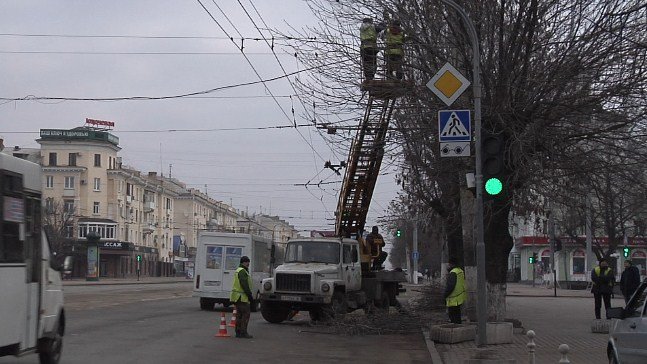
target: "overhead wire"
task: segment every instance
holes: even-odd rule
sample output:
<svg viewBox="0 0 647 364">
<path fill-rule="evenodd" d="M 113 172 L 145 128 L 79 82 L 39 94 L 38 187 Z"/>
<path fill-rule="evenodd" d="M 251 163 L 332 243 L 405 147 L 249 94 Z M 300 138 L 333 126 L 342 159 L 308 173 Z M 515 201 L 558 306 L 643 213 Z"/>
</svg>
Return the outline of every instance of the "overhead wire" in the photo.
<svg viewBox="0 0 647 364">
<path fill-rule="evenodd" d="M 213 92 L 253 85 L 270 82 L 282 79 L 289 76 L 303 72 L 326 66 L 327 65 L 320 65 L 293 72 L 287 75 L 282 75 L 265 79 L 261 79 L 258 81 L 252 81 L 241 83 L 222 86 L 206 90 L 198 91 L 175 95 L 159 96 L 138 96 L 116 97 L 104 97 L 100 98 L 80 97 L 62 97 L 40 96 L 29 95 L 17 98 L 12 98 L 0 97 L 0 100 L 11 102 L 12 101 L 25 101 L 48 100 L 79 101 L 131 101 L 154 100 L 164 100 L 171 99 L 186 98 L 213 93 Z M 336 61 L 331 64 L 339 63 L 341 61 Z M 275 98 L 277 96 L 270 96 Z"/>
<path fill-rule="evenodd" d="M 211 18 L 225 34 L 230 37 L 231 41 L 236 45 L 234 40 L 219 22 L 215 18 L 212 13 L 208 10 L 201 0 L 197 0 L 200 5 Z M 260 75 L 251 61 L 247 56 L 243 50 L 242 46 L 239 48 L 237 47 L 252 69 L 259 79 L 263 79 Z M 307 141 L 300 132 L 298 132 L 301 137 L 320 158 L 324 161 L 325 160 L 316 150 L 312 144 Z M 289 117 L 277 99 L 273 97 L 274 101 L 285 116 L 291 122 Z M 264 81 L 263 83 L 264 87 L 269 94 L 273 96 L 273 94 Z M 224 15 L 226 19 L 229 19 L 227 15 L 220 8 L 214 0 L 212 1 Z M 228 20 L 236 30 L 236 32 L 240 34 L 237 29 L 230 20 Z"/>
<path fill-rule="evenodd" d="M 287 76 L 287 72 L 276 52 L 274 48 L 274 44 L 270 44 L 268 40 L 264 38 L 264 35 L 259 27 L 256 23 L 251 15 L 241 1 L 237 0 L 238 3 L 254 27 L 258 32 L 270 49 L 283 73 Z M 303 100 L 296 89 L 290 77 L 285 77 L 297 97 L 308 119 L 315 125 L 316 125 L 314 118 L 310 114 Z M 262 16 L 251 0 L 250 3 L 260 20 L 266 28 L 269 28 Z M 309 131 L 310 145 L 314 144 L 311 133 Z M 293 118 L 296 118 L 293 104 L 291 109 Z M 327 143 L 329 148 L 333 154 L 336 154 L 334 149 Z M 302 134 L 302 138 L 306 138 Z M 301 133 L 297 129 L 297 132 Z"/>
</svg>

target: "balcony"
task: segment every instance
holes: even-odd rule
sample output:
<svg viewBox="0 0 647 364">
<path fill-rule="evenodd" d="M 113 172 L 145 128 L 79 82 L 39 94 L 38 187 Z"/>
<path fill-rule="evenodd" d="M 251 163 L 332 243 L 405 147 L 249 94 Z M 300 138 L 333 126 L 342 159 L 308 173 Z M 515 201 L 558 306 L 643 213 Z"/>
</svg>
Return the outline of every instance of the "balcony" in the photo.
<svg viewBox="0 0 647 364">
<path fill-rule="evenodd" d="M 143 225 L 143 233 L 147 233 L 148 234 L 152 233 L 155 229 L 156 228 L 155 224 L 151 223 L 150 223 Z"/>
<path fill-rule="evenodd" d="M 64 189 L 63 192 L 63 197 L 75 197 L 76 195 L 76 191 L 73 189 Z"/>
<path fill-rule="evenodd" d="M 155 207 L 155 202 L 151 202 L 149 201 L 144 203 L 144 210 L 145 212 L 149 212 L 154 210 L 156 206 Z"/>
</svg>

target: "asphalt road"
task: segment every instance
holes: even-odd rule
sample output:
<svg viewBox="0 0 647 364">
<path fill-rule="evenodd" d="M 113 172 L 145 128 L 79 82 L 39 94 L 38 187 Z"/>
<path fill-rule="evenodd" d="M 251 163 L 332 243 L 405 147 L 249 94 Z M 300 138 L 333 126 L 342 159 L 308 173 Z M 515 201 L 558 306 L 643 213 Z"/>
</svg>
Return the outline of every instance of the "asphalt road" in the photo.
<svg viewBox="0 0 647 364">
<path fill-rule="evenodd" d="M 221 311 L 200 311 L 197 298 L 190 297 L 190 285 L 180 283 L 159 285 L 97 286 L 66 287 L 66 304 L 68 311 L 68 324 L 64 342 L 62 363 L 210 363 L 214 362 L 227 363 L 253 362 L 272 363 L 320 363 L 343 362 L 400 363 L 429 363 L 430 359 L 422 334 L 406 335 L 387 335 L 345 336 L 333 335 L 323 328 L 310 325 L 307 312 L 296 317 L 295 321 L 277 325 L 269 324 L 263 320 L 259 313 L 252 313 L 249 331 L 255 339 L 218 338 L 214 336 L 219 330 Z M 0 363 L 38 363 L 37 355 L 32 354 L 21 358 L 7 357 L 0 358 Z M 226 310 L 226 316 L 228 323 L 232 314 Z M 229 333 L 233 335 L 233 328 L 229 328 Z"/>
</svg>

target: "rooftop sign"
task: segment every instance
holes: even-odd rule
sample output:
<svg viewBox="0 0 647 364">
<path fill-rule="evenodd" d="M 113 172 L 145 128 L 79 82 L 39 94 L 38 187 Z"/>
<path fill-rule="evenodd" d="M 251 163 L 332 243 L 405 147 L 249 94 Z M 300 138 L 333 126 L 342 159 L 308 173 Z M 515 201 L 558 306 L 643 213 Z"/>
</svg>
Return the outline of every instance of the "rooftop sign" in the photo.
<svg viewBox="0 0 647 364">
<path fill-rule="evenodd" d="M 63 129 L 40 129 L 40 135 L 41 139 L 52 140 L 67 140 L 71 139 L 82 140 L 88 140 L 105 141 L 117 145 L 119 144 L 119 138 L 107 132 L 88 129 L 77 128 L 69 130 Z"/>
</svg>

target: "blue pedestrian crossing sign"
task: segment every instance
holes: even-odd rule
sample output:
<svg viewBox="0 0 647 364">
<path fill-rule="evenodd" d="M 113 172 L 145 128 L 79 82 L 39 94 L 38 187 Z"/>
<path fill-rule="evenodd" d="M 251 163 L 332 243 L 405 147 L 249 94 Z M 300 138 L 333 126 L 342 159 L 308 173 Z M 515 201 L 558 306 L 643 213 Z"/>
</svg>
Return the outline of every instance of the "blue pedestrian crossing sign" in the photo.
<svg viewBox="0 0 647 364">
<path fill-rule="evenodd" d="M 471 129 L 470 110 L 441 110 L 439 113 L 439 142 L 456 142 L 460 141 L 467 142 L 471 141 Z"/>
</svg>

